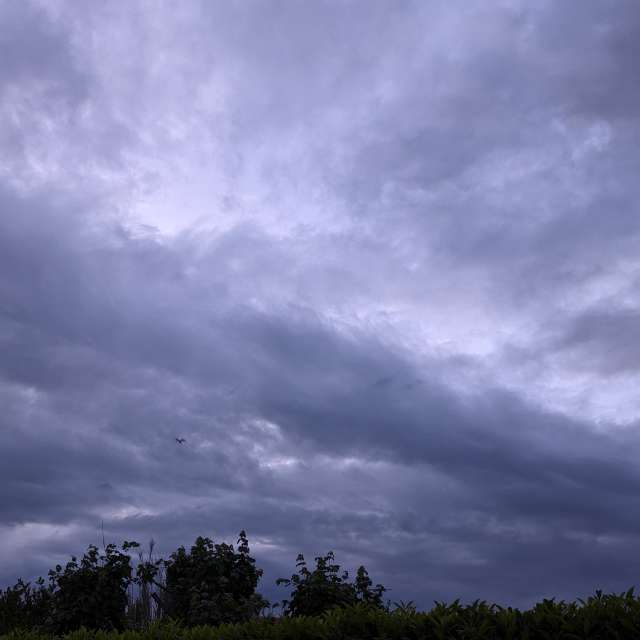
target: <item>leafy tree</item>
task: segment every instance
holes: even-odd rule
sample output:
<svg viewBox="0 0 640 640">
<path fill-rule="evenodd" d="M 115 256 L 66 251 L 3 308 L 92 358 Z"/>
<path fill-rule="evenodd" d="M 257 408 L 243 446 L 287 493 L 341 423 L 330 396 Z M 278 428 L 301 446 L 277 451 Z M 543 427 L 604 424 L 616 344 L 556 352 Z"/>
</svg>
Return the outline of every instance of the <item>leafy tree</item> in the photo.
<svg viewBox="0 0 640 640">
<path fill-rule="evenodd" d="M 27 630 L 36 629 L 45 630 L 45 625 L 50 614 L 52 594 L 51 588 L 45 587 L 44 578 L 39 578 L 34 586 L 20 579 L 13 587 L 9 587 L 4 591 L 0 589 L 0 635 L 8 633 L 13 630 Z"/>
<path fill-rule="evenodd" d="M 383 594 L 387 589 L 382 585 L 377 583 L 374 588 L 372 581 L 369 577 L 368 573 L 364 566 L 360 566 L 357 571 L 356 578 L 354 585 L 356 593 L 357 600 L 364 603 L 380 609 L 384 608 L 383 599 Z"/>
<path fill-rule="evenodd" d="M 240 531 L 237 552 L 229 543 L 214 544 L 210 538 L 198 537 L 188 554 L 182 546 L 164 562 L 165 572 L 165 584 L 153 583 L 161 587 L 160 600 L 165 614 L 188 626 L 203 625 L 215 625 L 240 622 L 256 618 L 269 603 L 256 590 L 258 582 L 263 572 L 255 566 L 255 560 L 251 557 L 246 532 Z M 154 580 L 154 566 L 142 566 L 141 572 L 147 572 L 146 579 Z"/>
<path fill-rule="evenodd" d="M 56 634 L 63 634 L 84 626 L 91 629 L 124 630 L 127 589 L 132 580 L 130 556 L 122 552 L 139 545 L 134 542 L 124 542 L 122 551 L 112 544 L 106 546 L 103 555 L 92 544 L 79 563 L 74 555 L 64 568 L 60 564 L 49 572 L 49 584 L 46 588 L 44 579 L 39 578 L 34 587 L 20 579 L 16 585 L 0 593 L 0 634 L 17 629 L 30 629 Z"/>
<path fill-rule="evenodd" d="M 298 573 L 292 575 L 290 579 L 280 578 L 275 584 L 292 587 L 290 598 L 282 601 L 284 614 L 288 616 L 316 616 L 337 607 L 347 607 L 360 602 L 375 608 L 383 608 L 382 595 L 386 590 L 380 583 L 374 588 L 366 570 L 363 566 L 359 567 L 354 584 L 348 581 L 349 576 L 347 571 L 340 573 L 340 566 L 334 562 L 334 553 L 330 550 L 326 555 L 315 557 L 316 567 L 312 572 L 308 569 L 303 554 L 298 555 L 296 565 Z"/>
<path fill-rule="evenodd" d="M 125 626 L 125 614 L 127 603 L 127 589 L 133 580 L 130 556 L 124 552 L 133 547 L 139 547 L 138 543 L 124 541 L 121 552 L 115 544 L 107 544 L 102 555 L 96 546 L 90 544 L 80 563 L 74 556 L 64 567 L 57 565 L 54 570 L 49 571 L 50 588 L 53 595 L 48 626 L 54 634 L 63 634 L 84 626 L 91 629 L 122 630 Z"/>
</svg>

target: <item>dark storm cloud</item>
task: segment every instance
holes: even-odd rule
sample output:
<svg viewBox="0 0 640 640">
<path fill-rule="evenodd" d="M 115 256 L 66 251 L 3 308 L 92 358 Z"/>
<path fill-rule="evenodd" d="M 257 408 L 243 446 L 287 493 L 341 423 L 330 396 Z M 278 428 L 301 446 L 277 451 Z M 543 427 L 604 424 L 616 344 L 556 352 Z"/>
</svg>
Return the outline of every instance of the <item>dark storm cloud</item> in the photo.
<svg viewBox="0 0 640 640">
<path fill-rule="evenodd" d="M 274 578 L 290 573 L 299 550 L 311 557 L 332 548 L 350 569 L 364 562 L 374 578 L 392 587 L 391 600 L 494 599 L 502 603 L 529 604 L 538 597 L 576 597 L 599 587 L 620 590 L 635 580 L 627 561 L 640 533 L 637 435 L 618 426 L 638 421 L 632 392 L 619 393 L 611 374 L 632 390 L 637 372 L 637 120 L 638 84 L 633 62 L 640 17 L 634 3 L 585 3 L 579 13 L 559 4 L 405 3 L 299 5 L 259 3 L 239 4 L 184 3 L 170 17 L 158 5 L 3 6 L 2 71 L 4 156 L 0 176 L 0 513 L 2 581 L 38 574 L 95 540 L 102 520 L 108 539 L 155 538 L 164 554 L 202 534 L 230 540 L 245 527 L 266 575 L 265 592 L 275 599 Z"/>
<path fill-rule="evenodd" d="M 5 500 L 14 507 L 3 511 L 4 523 L 84 521 L 86 531 L 101 509 L 119 505 L 135 492 L 170 490 L 197 501 L 185 509 L 182 526 L 171 525 L 174 517 L 128 516 L 122 525 L 110 524 L 112 531 L 157 532 L 178 543 L 198 526 L 206 528 L 214 513 L 223 515 L 225 535 L 249 523 L 256 536 L 276 537 L 285 548 L 335 541 L 348 553 L 357 554 L 357 546 L 340 540 L 343 532 L 377 532 L 391 543 L 404 528 L 419 538 L 420 532 L 444 536 L 451 543 L 491 547 L 489 538 L 482 543 L 482 522 L 446 527 L 419 514 L 407 525 L 405 509 L 435 504 L 428 488 L 412 496 L 400 509 L 367 516 L 334 513 L 332 503 L 310 516 L 304 495 L 260 470 L 241 445 L 260 440 L 250 432 L 231 449 L 218 442 L 227 427 L 235 431 L 243 414 L 269 419 L 281 427 L 284 440 L 297 444 L 304 457 L 320 453 L 351 456 L 435 469 L 457 481 L 449 504 L 440 503 L 440 516 L 490 507 L 494 519 L 535 524 L 546 517 L 579 531 L 604 532 L 635 533 L 639 523 L 624 508 L 638 491 L 638 479 L 632 465 L 634 441 L 619 449 L 605 436 L 588 435 L 584 427 L 529 407 L 511 396 L 486 390 L 483 400 L 460 401 L 433 375 L 409 391 L 402 382 L 417 378 L 416 368 L 373 338 L 344 339 L 310 314 L 273 317 L 240 307 L 220 314 L 225 298 L 219 295 L 217 312 L 206 314 L 206 326 L 194 314 L 186 328 L 178 312 L 162 317 L 156 305 L 182 308 L 185 284 L 168 280 L 169 266 L 179 261 L 171 249 L 128 239 L 110 257 L 103 247 L 73 252 L 74 240 L 67 237 L 66 263 L 57 264 L 66 236 L 58 242 L 44 244 L 12 263 L 10 251 L 3 251 L 4 298 L 13 314 L 12 323 L 25 327 L 36 319 L 19 311 L 37 308 L 50 333 L 39 341 L 23 341 L 14 355 L 20 366 L 8 359 L 3 368 L 8 379 L 50 393 L 65 392 L 68 398 L 37 405 L 43 416 L 6 415 L 6 429 L 17 429 L 11 447 L 3 448 Z M 126 290 L 143 282 L 151 290 L 162 286 L 163 297 L 147 296 L 143 315 L 131 305 L 116 304 L 98 307 L 103 325 L 81 321 L 86 308 L 97 312 L 91 293 L 97 278 L 88 277 L 95 259 L 101 264 L 100 300 L 126 300 Z M 151 388 L 137 368 L 153 366 L 155 387 L 164 375 L 188 376 L 194 389 L 231 381 L 243 384 L 233 401 L 198 392 L 182 396 L 179 389 Z M 214 450 L 173 450 L 172 434 L 188 432 L 188 442 L 211 439 Z M 68 348 L 44 349 L 50 343 L 84 345 L 85 358 L 73 359 Z M 8 282 L 15 282 L 22 273 L 21 307 L 12 305 Z M 39 286 L 44 273 L 57 273 L 56 287 L 45 296 Z M 127 387 L 145 384 L 141 401 L 127 397 Z M 2 238 L 15 239 L 18 231 L 4 224 Z M 96 489 L 107 481 L 114 491 L 100 493 L 96 510 Z M 354 484 L 357 492 L 367 486 L 346 474 L 347 486 Z M 50 239 L 52 230 L 38 229 L 29 238 L 35 244 L 39 232 Z M 230 495 L 211 506 L 208 501 L 222 490 Z M 71 410 L 79 424 L 61 424 Z M 30 206 L 23 204 L 21 223 L 28 219 Z M 57 228 L 63 231 L 65 216 L 58 211 Z M 31 464 L 25 466 L 20 451 L 28 452 Z M 125 279 L 115 265 L 128 264 Z M 164 393 L 172 394 L 170 406 L 163 402 Z M 314 478 L 313 461 L 304 472 Z M 377 555 L 372 548 L 369 559 L 377 566 Z M 256 497 L 239 498 L 238 489 Z M 141 448 L 142 460 L 128 444 Z M 433 557 L 425 555 L 426 566 L 432 567 Z M 51 434 L 45 441 L 33 432 Z M 190 288 L 209 286 L 209 279 Z M 129 261 L 129 254 L 145 257 Z M 364 548 L 374 547 L 376 536 Z M 115 435 L 122 446 L 112 445 Z"/>
</svg>

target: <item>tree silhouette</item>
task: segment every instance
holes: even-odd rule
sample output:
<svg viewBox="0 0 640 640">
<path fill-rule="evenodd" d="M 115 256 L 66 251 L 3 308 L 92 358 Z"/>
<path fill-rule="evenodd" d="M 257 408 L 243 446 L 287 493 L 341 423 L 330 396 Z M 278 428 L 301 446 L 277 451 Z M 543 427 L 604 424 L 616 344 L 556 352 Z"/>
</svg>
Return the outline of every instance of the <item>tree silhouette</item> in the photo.
<svg viewBox="0 0 640 640">
<path fill-rule="evenodd" d="M 382 595 L 386 590 L 380 583 L 374 588 L 366 570 L 362 565 L 358 570 L 355 583 L 350 583 L 348 572 L 344 571 L 340 575 L 340 566 L 334 562 L 335 558 L 333 551 L 329 551 L 326 555 L 315 557 L 316 567 L 312 572 L 308 569 L 303 554 L 298 555 L 296 565 L 298 573 L 292 575 L 290 579 L 280 578 L 275 584 L 292 587 L 290 598 L 282 601 L 283 611 L 286 616 L 316 616 L 336 607 L 344 607 L 362 602 L 373 607 L 382 608 Z"/>
<path fill-rule="evenodd" d="M 159 597 L 165 614 L 188 626 L 241 622 L 258 616 L 269 603 L 255 590 L 263 571 L 255 567 L 255 560 L 251 557 L 246 532 L 240 531 L 237 552 L 229 543 L 214 544 L 210 538 L 198 537 L 188 554 L 182 546 L 164 562 L 166 582 Z"/>
<path fill-rule="evenodd" d="M 46 625 L 51 632 L 59 635 L 84 627 L 93 629 L 120 630 L 125 629 L 125 617 L 127 602 L 127 590 L 133 579 L 131 557 L 125 552 L 132 548 L 139 547 L 138 543 L 124 541 L 121 552 L 115 544 L 105 545 L 104 554 L 100 554 L 96 546 L 90 545 L 80 562 L 74 557 L 63 567 L 59 565 L 49 572 L 50 591 L 52 595 L 49 615 Z"/>
</svg>

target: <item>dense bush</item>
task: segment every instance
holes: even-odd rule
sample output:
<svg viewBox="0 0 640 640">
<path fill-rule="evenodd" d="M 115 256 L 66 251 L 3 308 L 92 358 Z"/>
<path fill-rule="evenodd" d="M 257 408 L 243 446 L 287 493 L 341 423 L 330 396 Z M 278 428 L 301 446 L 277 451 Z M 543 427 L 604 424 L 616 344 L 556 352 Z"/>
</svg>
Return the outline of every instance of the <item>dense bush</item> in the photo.
<svg viewBox="0 0 640 640">
<path fill-rule="evenodd" d="M 324 556 L 315 557 L 316 567 L 313 571 L 308 570 L 303 554 L 298 555 L 296 565 L 298 573 L 292 575 L 290 579 L 280 578 L 275 582 L 292 588 L 290 598 L 283 600 L 283 613 L 287 616 L 312 616 L 319 615 L 335 607 L 351 606 L 361 602 L 377 608 L 383 608 L 382 595 L 386 589 L 380 583 L 374 588 L 365 568 L 360 565 L 354 584 L 348 581 L 348 571 L 340 572 L 340 566 L 334 563 L 334 555 L 331 551 Z"/>
<path fill-rule="evenodd" d="M 251 557 L 246 532 L 240 531 L 237 551 L 229 544 L 215 544 L 208 538 L 198 537 L 188 554 L 182 546 L 164 562 L 166 578 L 159 597 L 165 614 L 188 626 L 243 622 L 256 617 L 269 603 L 255 591 L 263 570 L 255 567 L 255 560 Z"/>
<path fill-rule="evenodd" d="M 118 549 L 116 545 L 110 544 L 106 546 L 104 554 L 100 554 L 97 547 L 91 545 L 78 565 L 75 557 L 63 568 L 59 565 L 48 573 L 53 592 L 51 618 L 49 626 L 53 632 L 59 634 L 83 627 L 95 629 L 124 629 L 128 587 L 132 581 L 131 557 Z M 139 545 L 135 543 L 124 542 L 123 551 Z"/>
<path fill-rule="evenodd" d="M 21 581 L 4 591 L 0 591 L 0 632 L 5 633 L 12 629 L 37 629 L 56 634 L 63 634 L 83 626 L 94 629 L 117 630 L 124 629 L 127 600 L 127 590 L 133 578 L 130 556 L 124 552 L 138 544 L 125 541 L 122 552 L 113 543 L 105 547 L 104 554 L 100 554 L 97 547 L 91 545 L 79 563 L 75 556 L 63 567 L 59 565 L 49 572 L 49 585 L 45 587 L 43 578 L 38 579 L 35 587 Z"/>
<path fill-rule="evenodd" d="M 52 592 L 50 588 L 45 587 L 43 578 L 39 578 L 34 585 L 30 583 L 19 580 L 13 587 L 9 587 L 4 591 L 0 589 L 0 635 L 14 629 L 44 629 L 45 622 L 49 617 L 51 608 Z"/>
<path fill-rule="evenodd" d="M 103 554 L 92 544 L 79 562 L 74 556 L 63 568 L 60 564 L 49 572 L 49 583 L 46 587 L 42 578 L 34 585 L 22 581 L 0 593 L 0 635 L 15 630 L 33 630 L 60 635 L 80 628 L 108 630 L 122 630 L 126 628 L 144 628 L 155 618 L 163 616 L 171 617 L 185 626 L 244 622 L 256 617 L 269 603 L 255 591 L 262 572 L 251 557 L 246 533 L 241 531 L 237 551 L 229 544 L 215 544 L 208 538 L 199 537 L 188 554 L 182 546 L 166 560 L 152 558 L 152 544 L 148 558 L 144 559 L 141 553 L 135 574 L 127 551 L 140 545 L 135 542 L 125 542 L 120 550 L 114 544 L 106 545 Z M 131 588 L 135 589 L 136 595 L 132 597 Z"/>
</svg>

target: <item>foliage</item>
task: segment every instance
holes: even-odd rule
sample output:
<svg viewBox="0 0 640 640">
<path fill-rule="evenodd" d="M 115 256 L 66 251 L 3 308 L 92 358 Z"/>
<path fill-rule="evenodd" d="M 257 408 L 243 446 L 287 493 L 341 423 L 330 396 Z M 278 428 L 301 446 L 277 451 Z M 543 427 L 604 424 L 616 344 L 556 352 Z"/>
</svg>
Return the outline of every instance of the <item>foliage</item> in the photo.
<svg viewBox="0 0 640 640">
<path fill-rule="evenodd" d="M 457 600 L 449 605 L 437 602 L 430 612 L 417 612 L 410 604 L 396 608 L 392 611 L 373 607 L 363 602 L 347 607 L 338 607 L 320 616 L 310 617 L 301 616 L 276 619 L 261 618 L 240 624 L 224 624 L 217 627 L 205 626 L 187 627 L 179 625 L 174 621 L 155 623 L 143 631 L 122 633 L 81 630 L 67 636 L 67 640 L 425 640 L 540 640 L 556 638 L 563 640 L 629 640 L 640 637 L 640 599 L 633 596 L 633 589 L 619 595 L 604 595 L 599 591 L 585 602 L 569 603 L 545 600 L 527 612 L 478 601 L 463 607 Z M 35 633 L 15 633 L 0 640 L 45 640 L 46 636 Z"/>
<path fill-rule="evenodd" d="M 127 600 L 127 589 L 133 578 L 131 557 L 125 552 L 131 548 L 138 547 L 138 543 L 125 541 L 121 552 L 115 544 L 107 544 L 102 555 L 96 546 L 90 545 L 79 564 L 74 556 L 63 568 L 59 565 L 48 573 L 53 596 L 50 617 L 47 625 L 56 635 L 83 627 L 95 629 L 118 630 L 124 629 Z"/>
<path fill-rule="evenodd" d="M 633 588 L 619 595 L 596 592 L 594 596 L 571 603 L 547 598 L 526 612 L 478 600 L 465 606 L 457 600 L 450 604 L 439 602 L 428 612 L 418 612 L 413 602 L 397 602 L 393 608 L 382 604 L 383 586 L 373 584 L 363 566 L 359 568 L 353 583 L 335 562 L 333 552 L 317 558 L 315 570 L 308 569 L 302 555 L 297 558 L 297 575 L 276 582 L 292 588 L 290 599 L 284 601 L 284 617 L 260 616 L 267 603 L 255 590 L 263 571 L 256 569 L 244 531 L 240 533 L 237 550 L 226 544 L 214 545 L 209 538 L 198 538 L 188 554 L 182 546 L 166 561 L 152 557 L 153 543 L 146 558 L 140 553 L 135 577 L 127 551 L 140 545 L 124 541 L 121 551 L 114 545 L 106 545 L 102 554 L 92 545 L 79 562 L 74 556 L 70 562 L 49 572 L 49 585 L 41 578 L 33 584 L 21 580 L 0 593 L 0 640 L 46 640 L 65 634 L 67 640 L 516 640 L 592 640 L 640 638 L 640 598 L 635 597 Z M 127 590 L 136 587 L 136 597 L 127 601 Z M 162 609 L 166 615 L 162 620 L 155 619 Z"/>
<path fill-rule="evenodd" d="M 313 571 L 308 570 L 303 554 L 298 555 L 296 565 L 298 573 L 292 575 L 290 579 L 280 578 L 275 582 L 292 588 L 290 598 L 283 600 L 283 611 L 286 616 L 312 616 L 319 615 L 336 607 L 350 606 L 360 603 L 376 608 L 382 608 L 382 595 L 386 589 L 379 583 L 374 589 L 365 567 L 359 566 L 354 584 L 348 581 L 349 576 L 347 570 L 340 574 L 340 566 L 334 563 L 334 554 L 331 550 L 324 556 L 315 557 L 316 567 Z"/>
<path fill-rule="evenodd" d="M 102 556 L 96 546 L 91 545 L 79 563 L 74 555 L 64 568 L 60 564 L 49 572 L 49 585 L 45 586 L 44 580 L 40 577 L 33 586 L 20 580 L 15 585 L 0 593 L 0 631 L 34 629 L 56 634 L 63 634 L 83 626 L 94 629 L 119 630 L 124 628 L 128 586 L 132 580 L 132 570 L 129 556 L 125 552 L 138 544 L 125 541 L 121 552 L 115 544 L 107 545 Z"/>
<path fill-rule="evenodd" d="M 246 533 L 241 531 L 236 552 L 231 544 L 214 544 L 210 539 L 199 537 L 188 554 L 182 546 L 166 561 L 154 558 L 152 540 L 147 558 L 140 551 L 135 576 L 127 550 L 140 547 L 138 543 L 125 541 L 121 551 L 114 544 L 106 545 L 102 556 L 92 544 L 79 562 L 74 556 L 63 568 L 60 564 L 49 572 L 49 583 L 47 587 L 41 577 L 34 586 L 22 581 L 0 593 L 0 634 L 16 631 L 33 630 L 56 634 L 62 634 L 82 628 L 108 630 L 143 629 L 162 616 L 170 616 L 185 625 L 236 623 L 256 617 L 269 604 L 255 591 L 262 572 L 251 557 Z"/>
<path fill-rule="evenodd" d="M 0 589 L 0 635 L 15 629 L 35 629 L 42 628 L 49 615 L 52 596 L 51 589 L 44 586 L 44 578 L 39 578 L 33 586 L 28 582 L 20 580 L 13 586 L 8 588 L 4 591 Z"/>
<path fill-rule="evenodd" d="M 210 538 L 198 537 L 188 554 L 182 546 L 164 562 L 166 581 L 162 588 L 160 598 L 165 614 L 188 626 L 205 625 L 218 625 L 224 623 L 237 623 L 255 618 L 269 604 L 256 590 L 258 582 L 263 572 L 255 566 L 255 560 L 251 557 L 246 532 L 240 531 L 237 552 L 229 543 L 214 544 Z M 140 569 L 153 574 L 153 566 Z"/>
<path fill-rule="evenodd" d="M 145 629 L 154 621 L 159 619 L 162 614 L 158 592 L 160 588 L 156 585 L 164 585 L 163 561 L 154 557 L 155 540 L 151 539 L 146 557 L 142 551 L 138 550 L 138 562 L 134 584 L 130 585 L 129 591 L 126 618 L 127 616 L 127 629 Z"/>
</svg>

